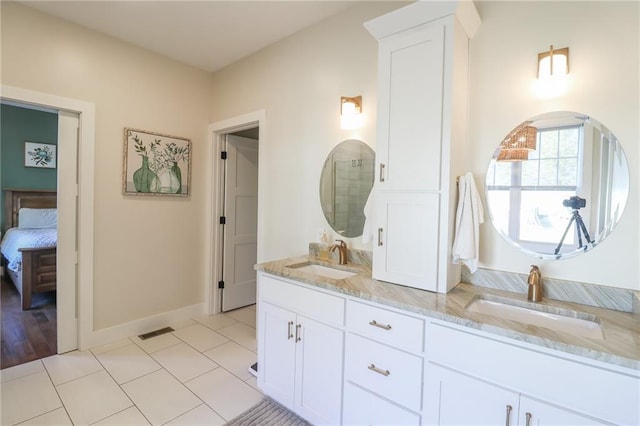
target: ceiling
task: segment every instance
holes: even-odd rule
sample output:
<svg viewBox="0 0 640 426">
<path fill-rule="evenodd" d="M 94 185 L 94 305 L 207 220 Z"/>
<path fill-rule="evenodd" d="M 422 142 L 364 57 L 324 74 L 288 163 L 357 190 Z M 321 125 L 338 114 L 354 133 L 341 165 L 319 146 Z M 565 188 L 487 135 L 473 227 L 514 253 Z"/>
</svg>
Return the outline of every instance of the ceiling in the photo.
<svg viewBox="0 0 640 426">
<path fill-rule="evenodd" d="M 208 0 L 190 1 L 186 0 L 126 1 L 105 0 L 58 1 L 54 0 L 40 1 L 24 0 L 20 2 L 27 6 L 72 22 L 212 73 L 292 34 L 346 9 L 355 3 L 347 1 L 298 0 L 280 1 Z"/>
</svg>

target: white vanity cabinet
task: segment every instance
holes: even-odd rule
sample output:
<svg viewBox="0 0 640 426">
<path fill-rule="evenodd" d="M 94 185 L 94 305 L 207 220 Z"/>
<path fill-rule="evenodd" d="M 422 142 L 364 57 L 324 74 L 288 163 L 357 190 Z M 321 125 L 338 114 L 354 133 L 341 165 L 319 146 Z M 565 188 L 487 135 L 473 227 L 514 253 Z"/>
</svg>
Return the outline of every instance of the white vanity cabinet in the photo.
<svg viewBox="0 0 640 426">
<path fill-rule="evenodd" d="M 341 328 L 344 322 L 344 298 L 312 290 L 259 273 L 258 336 L 258 385 L 268 395 L 315 424 L 341 424 L 344 338 L 344 332 Z"/>
<path fill-rule="evenodd" d="M 464 148 L 466 136 L 467 84 L 468 76 L 468 40 L 480 26 L 480 19 L 472 1 L 417 2 L 365 23 L 366 27 L 379 42 L 378 76 L 377 161 L 375 187 L 374 221 L 378 236 L 374 244 L 373 277 L 378 279 L 433 291 L 446 292 L 459 282 L 460 269 L 450 263 L 455 201 L 455 177 L 464 173 Z"/>
<path fill-rule="evenodd" d="M 558 353 L 542 351 L 538 348 L 528 348 L 519 344 L 455 326 L 434 322 L 427 325 L 424 405 L 425 425 L 499 424 L 527 426 L 606 425 L 637 425 L 640 421 L 640 378 L 634 373 Z"/>
</svg>

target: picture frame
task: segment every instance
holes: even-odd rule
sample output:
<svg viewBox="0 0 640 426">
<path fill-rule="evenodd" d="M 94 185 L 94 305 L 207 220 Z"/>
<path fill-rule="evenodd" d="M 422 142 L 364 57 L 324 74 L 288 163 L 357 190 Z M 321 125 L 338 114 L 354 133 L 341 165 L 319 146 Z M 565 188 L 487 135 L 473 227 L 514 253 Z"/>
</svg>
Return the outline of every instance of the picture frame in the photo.
<svg viewBox="0 0 640 426">
<path fill-rule="evenodd" d="M 54 169 L 57 167 L 57 145 L 25 141 L 24 167 Z"/>
<path fill-rule="evenodd" d="M 190 195 L 191 189 L 191 141 L 185 138 L 132 128 L 124 128 L 123 180 L 122 191 L 124 195 L 169 196 L 185 197 Z"/>
</svg>

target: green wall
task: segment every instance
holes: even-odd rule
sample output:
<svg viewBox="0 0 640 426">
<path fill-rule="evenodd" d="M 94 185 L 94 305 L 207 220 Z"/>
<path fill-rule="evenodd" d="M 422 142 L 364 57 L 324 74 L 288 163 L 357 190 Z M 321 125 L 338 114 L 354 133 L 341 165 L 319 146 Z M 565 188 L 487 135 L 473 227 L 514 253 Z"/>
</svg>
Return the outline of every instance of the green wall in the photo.
<svg viewBox="0 0 640 426">
<path fill-rule="evenodd" d="M 58 115 L 54 113 L 41 111 L 2 104 L 0 108 L 0 188 L 33 189 L 57 189 L 57 169 L 33 168 L 24 166 L 24 141 L 51 144 L 57 145 L 58 123 Z M 0 211 L 0 223 L 4 224 L 4 207 Z M 0 197 L 1 205 L 4 206 L 4 191 Z"/>
</svg>

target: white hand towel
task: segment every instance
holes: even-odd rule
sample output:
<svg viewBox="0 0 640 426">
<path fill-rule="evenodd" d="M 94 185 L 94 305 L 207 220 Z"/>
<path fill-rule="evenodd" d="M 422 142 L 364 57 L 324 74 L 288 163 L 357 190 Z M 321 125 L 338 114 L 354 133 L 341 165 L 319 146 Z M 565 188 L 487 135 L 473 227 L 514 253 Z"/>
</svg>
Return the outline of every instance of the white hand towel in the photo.
<svg viewBox="0 0 640 426">
<path fill-rule="evenodd" d="M 455 229 L 455 233 L 452 251 L 452 261 L 457 264 L 461 262 L 467 266 L 472 274 L 478 269 L 479 247 L 479 224 L 484 222 L 484 211 L 472 173 L 467 173 L 463 176 L 460 175 L 458 185 L 459 196 L 456 216 Z"/>
<path fill-rule="evenodd" d="M 373 194 L 373 188 L 369 194 L 363 210 L 365 218 L 363 229 L 362 239 L 362 243 L 369 243 L 372 239 L 373 234 L 372 229 L 373 222 L 372 218 L 373 200 L 372 202 Z"/>
</svg>

